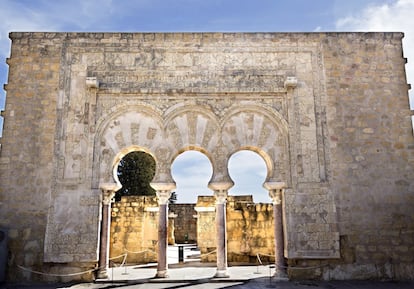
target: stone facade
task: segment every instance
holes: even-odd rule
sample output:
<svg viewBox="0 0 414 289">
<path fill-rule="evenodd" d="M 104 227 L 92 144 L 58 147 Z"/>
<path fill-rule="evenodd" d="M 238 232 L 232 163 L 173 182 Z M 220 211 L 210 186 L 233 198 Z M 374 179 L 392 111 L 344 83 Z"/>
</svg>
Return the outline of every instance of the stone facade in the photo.
<svg viewBox="0 0 414 289">
<path fill-rule="evenodd" d="M 227 172 L 227 162 L 232 154 L 242 149 L 254 150 L 264 158 L 268 169 L 266 183 L 285 183 L 281 198 L 275 198 L 274 204 L 283 206 L 284 257 L 288 260 L 290 277 L 298 276 L 293 267 L 320 266 L 306 274 L 314 278 L 338 279 L 361 278 L 414 278 L 414 181 L 414 147 L 403 56 L 400 33 L 11 33 L 11 54 L 8 60 L 9 72 L 0 164 L 0 226 L 8 229 L 10 250 L 8 280 L 34 280 L 47 278 L 16 268 L 20 266 L 33 270 L 55 273 L 71 273 L 94 268 L 98 262 L 101 212 L 101 184 L 118 182 L 115 171 L 119 160 L 129 152 L 136 150 L 150 153 L 158 163 L 153 183 L 157 189 L 159 205 L 174 187 L 170 169 L 175 156 L 187 150 L 197 150 L 205 154 L 212 163 L 213 175 L 209 186 L 214 190 L 220 210 L 224 208 L 226 193 L 232 182 Z M 92 278 L 90 273 L 75 278 Z M 159 230 L 158 240 L 165 233 Z"/>
</svg>

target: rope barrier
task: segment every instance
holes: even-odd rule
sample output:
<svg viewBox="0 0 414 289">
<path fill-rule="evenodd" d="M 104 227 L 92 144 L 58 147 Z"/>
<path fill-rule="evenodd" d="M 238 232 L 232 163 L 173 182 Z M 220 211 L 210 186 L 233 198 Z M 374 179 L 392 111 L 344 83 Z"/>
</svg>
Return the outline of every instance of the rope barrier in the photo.
<svg viewBox="0 0 414 289">
<path fill-rule="evenodd" d="M 131 251 L 125 248 L 125 252 L 135 254 L 139 254 L 147 252 L 156 253 L 155 251 L 147 249 L 146 250 L 138 251 Z"/>
<path fill-rule="evenodd" d="M 127 255 L 127 253 L 123 253 L 125 254 L 122 254 L 118 256 L 110 258 L 109 259 L 109 260 L 113 260 L 118 258 L 123 257 L 126 255 Z"/>
<path fill-rule="evenodd" d="M 57 277 L 61 277 L 76 276 L 85 274 L 93 272 L 101 268 L 97 268 L 84 271 L 75 273 L 61 274 L 50 273 L 46 273 L 34 270 L 19 265 L 16 266 L 22 270 L 37 274 L 42 275 Z M 156 253 L 155 251 L 151 250 L 136 251 L 136 252 L 125 249 L 126 253 L 108 259 L 113 260 L 123 257 L 123 259 L 119 267 L 123 267 L 125 265 L 128 254 L 128 252 L 134 254 L 140 254 L 145 252 L 149 252 Z M 275 264 L 279 268 L 295 270 L 308 270 L 322 268 L 330 265 L 329 264 L 325 264 L 317 266 L 302 267 L 284 266 L 279 265 Z M 273 257 L 273 258 L 276 256 L 267 254 L 257 253 L 256 256 L 258 261 L 260 265 L 264 265 L 260 257 L 260 256 Z M 200 255 L 200 258 L 217 252 L 217 249 Z M 375 271 L 369 272 L 369 274 L 377 273 L 377 268 Z M 368 273 L 363 274 L 368 276 Z M 239 254 L 240 255 L 246 255 L 244 254 Z M 233 254 L 237 254 L 239 253 L 235 253 Z"/>
<path fill-rule="evenodd" d="M 109 258 L 110 261 L 116 259 L 120 257 L 124 257 L 122 263 L 121 262 L 120 266 L 116 266 L 118 265 L 114 262 L 111 263 L 115 264 L 115 266 L 119 267 L 123 267 L 125 264 L 128 254 L 126 253 L 115 257 Z"/>
<path fill-rule="evenodd" d="M 206 256 L 216 252 L 217 250 L 218 249 L 214 250 L 210 252 L 202 254 L 200 254 L 200 259 L 202 256 Z"/>
<path fill-rule="evenodd" d="M 41 275 L 57 277 L 61 277 L 76 276 L 85 274 L 93 272 L 99 269 L 91 269 L 89 270 L 76 273 L 60 274 L 50 273 L 46 273 L 29 269 L 20 265 L 18 265 L 16 266 L 22 270 L 37 274 Z"/>
</svg>

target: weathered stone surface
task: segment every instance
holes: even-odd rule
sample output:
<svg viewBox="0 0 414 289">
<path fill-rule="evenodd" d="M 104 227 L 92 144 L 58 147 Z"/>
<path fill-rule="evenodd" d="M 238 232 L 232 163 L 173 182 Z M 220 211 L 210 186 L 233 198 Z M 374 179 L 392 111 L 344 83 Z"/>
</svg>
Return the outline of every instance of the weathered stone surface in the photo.
<svg viewBox="0 0 414 289">
<path fill-rule="evenodd" d="M 213 167 L 212 182 L 228 182 L 227 163 L 231 155 L 241 149 L 257 151 L 265 160 L 268 170 L 266 182 L 286 182 L 283 201 L 285 245 L 285 256 L 289 259 L 291 267 L 318 263 L 324 265 L 314 275 L 319 278 L 363 278 L 370 268 L 379 268 L 376 277 L 414 278 L 414 221 L 412 211 L 414 204 L 414 139 L 412 133 L 400 33 L 20 33 L 10 34 L 12 41 L 6 103 L 0 161 L 0 226 L 10 228 L 10 266 L 22 265 L 38 270 L 92 269 L 97 261 L 100 215 L 100 184 L 117 181 L 115 169 L 120 159 L 129 152 L 139 150 L 152 154 L 158 163 L 154 183 L 172 183 L 171 164 L 177 155 L 186 150 L 198 150 L 208 155 Z M 36 279 L 33 275 L 9 269 L 9 280 Z M 266 219 L 263 213 L 257 213 L 257 220 Z M 210 211 L 198 212 L 208 218 Z M 234 220 L 240 220 L 241 215 L 233 214 Z M 214 242 L 205 246 L 213 248 Z"/>
<path fill-rule="evenodd" d="M 113 262 L 122 263 L 125 254 L 127 254 L 127 263 L 143 263 L 156 262 L 157 258 L 156 246 L 157 242 L 158 214 L 158 205 L 156 197 L 136 196 L 123 196 L 120 202 L 116 202 L 112 204 L 110 252 L 110 258 Z"/>
<path fill-rule="evenodd" d="M 174 237 L 176 243 L 197 243 L 197 221 L 196 217 L 197 213 L 194 209 L 195 204 L 169 204 L 169 211 L 174 213 L 176 216 L 174 219 Z"/>
</svg>

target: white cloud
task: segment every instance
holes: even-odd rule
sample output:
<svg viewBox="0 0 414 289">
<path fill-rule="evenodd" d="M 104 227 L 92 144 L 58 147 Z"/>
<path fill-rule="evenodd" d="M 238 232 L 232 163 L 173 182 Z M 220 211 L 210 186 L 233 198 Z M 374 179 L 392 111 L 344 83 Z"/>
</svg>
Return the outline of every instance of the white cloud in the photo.
<svg viewBox="0 0 414 289">
<path fill-rule="evenodd" d="M 405 33 L 405 36 L 403 40 L 404 54 L 408 59 L 408 63 L 406 67 L 408 83 L 413 83 L 414 87 L 414 19 L 413 15 L 414 7 L 414 0 L 398 0 L 391 3 L 392 4 L 370 5 L 357 14 L 353 15 L 348 15 L 339 19 L 336 24 L 336 29 L 343 31 L 400 31 Z M 414 93 L 410 90 L 411 108 L 414 109 Z"/>
<path fill-rule="evenodd" d="M 84 31 L 89 29 L 94 31 L 101 30 L 107 30 L 113 22 L 111 16 L 118 5 L 113 4 L 111 0 L 84 0 L 62 1 L 51 1 L 47 0 L 29 1 L 2 0 L 1 4 L 0 15 L 2 22 L 0 26 L 0 56 L 7 56 L 9 50 L 8 33 L 12 31 Z"/>
</svg>

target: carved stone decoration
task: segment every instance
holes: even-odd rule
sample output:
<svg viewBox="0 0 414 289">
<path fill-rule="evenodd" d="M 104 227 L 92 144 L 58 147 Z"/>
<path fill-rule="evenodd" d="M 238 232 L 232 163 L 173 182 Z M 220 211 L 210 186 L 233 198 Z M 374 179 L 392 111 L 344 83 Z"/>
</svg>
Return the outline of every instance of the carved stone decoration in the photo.
<svg viewBox="0 0 414 289">
<path fill-rule="evenodd" d="M 116 192 L 120 190 L 122 187 L 122 186 L 116 183 L 104 183 L 100 185 L 100 189 L 102 190 L 102 202 L 104 205 L 108 205 L 112 202 Z"/>
<path fill-rule="evenodd" d="M 86 77 L 86 84 L 87 88 L 92 89 L 92 88 L 95 89 L 99 88 L 99 82 L 96 77 Z"/>
<path fill-rule="evenodd" d="M 16 260 L 23 260 L 26 253 L 45 258 L 33 265 L 42 268 L 42 261 L 56 264 L 65 270 L 67 266 L 97 265 L 99 248 L 100 208 L 111 205 L 113 187 L 100 187 L 106 183 L 118 183 L 117 167 L 121 158 L 130 151 L 142 151 L 151 155 L 156 163 L 156 172 L 152 182 L 158 197 L 158 207 L 151 209 L 151 214 L 160 214 L 160 225 L 168 214 L 168 196 L 175 186 L 170 167 L 177 155 L 188 150 L 202 151 L 211 161 L 213 173 L 209 186 L 215 193 L 216 206 L 212 209 L 220 222 L 216 230 L 225 228 L 225 209 L 228 191 L 233 184 L 228 172 L 228 162 L 231 155 L 240 150 L 252 150 L 264 158 L 267 168 L 266 186 L 276 212 L 284 215 L 274 218 L 284 222 L 276 228 L 283 229 L 285 256 L 297 259 L 318 258 L 323 259 L 340 257 L 339 231 L 349 233 L 348 226 L 339 230 L 337 216 L 353 209 L 343 199 L 348 190 L 355 199 L 358 189 L 371 196 L 380 191 L 378 183 L 371 190 L 357 180 L 350 186 L 342 179 L 349 175 L 366 172 L 360 166 L 376 165 L 376 147 L 387 143 L 401 156 L 410 154 L 403 142 L 409 140 L 404 126 L 391 128 L 393 123 L 402 123 L 402 116 L 389 109 L 383 112 L 384 123 L 374 127 L 367 103 L 375 103 L 375 94 L 388 101 L 395 89 L 402 96 L 406 92 L 396 89 L 404 82 L 402 70 L 391 77 L 383 78 L 386 67 L 397 67 L 394 62 L 401 58 L 400 34 L 358 35 L 249 33 L 12 33 L 14 54 L 10 58 L 10 83 L 7 87 L 11 102 L 7 106 L 11 113 L 5 113 L 10 125 L 4 134 L 0 169 L 3 192 L 12 192 L 26 204 L 20 212 L 34 217 L 39 230 L 26 241 L 17 238 Z M 372 46 L 387 47 L 387 56 L 374 54 L 386 64 L 369 71 L 384 88 L 392 83 L 393 89 L 380 89 L 365 77 L 351 77 L 368 73 L 368 66 L 353 62 L 363 59 L 374 60 L 371 54 L 363 51 L 355 58 L 349 58 L 355 43 L 365 43 L 368 35 Z M 392 192 L 405 192 L 410 172 L 407 168 L 403 175 L 389 176 L 388 186 Z M 24 245 L 32 240 L 44 242 L 44 249 L 34 253 Z M 26 56 L 38 71 L 35 79 L 27 76 Z M 362 89 L 368 93 L 356 96 L 368 98 L 355 110 L 355 92 Z M 17 183 L 11 175 L 19 172 L 30 181 L 24 184 Z M 348 147 L 362 147 L 372 141 L 372 151 L 347 150 Z M 220 268 L 227 265 L 221 248 Z M 22 120 L 31 125 L 25 130 L 20 129 Z M 35 196 L 30 204 L 24 201 L 32 192 Z M 351 52 L 334 56 L 338 48 Z M 16 235 L 20 236 L 25 224 L 19 224 Z M 159 275 L 166 274 L 167 265 L 160 267 Z M 13 205 L 5 211 L 4 216 L 11 216 Z M 398 169 L 409 167 L 406 163 L 399 163 Z M 219 235 L 221 245 L 225 237 L 220 230 Z M 343 73 L 348 75 L 342 80 L 336 76 Z M 341 210 L 336 211 L 336 202 L 340 202 Z M 396 99 L 388 104 L 393 106 L 399 103 Z M 400 103 L 395 111 L 404 111 Z M 41 121 L 32 122 L 35 115 Z M 401 140 L 390 143 L 401 135 Z M 343 40 L 348 45 L 340 47 Z"/>
<path fill-rule="evenodd" d="M 286 183 L 284 182 L 265 182 L 263 186 L 263 187 L 269 191 L 269 195 L 272 200 L 272 203 L 276 205 L 280 205 L 282 202 L 282 190 L 286 187 Z"/>
<path fill-rule="evenodd" d="M 297 78 L 292 76 L 288 76 L 290 77 L 287 77 L 284 83 L 284 87 L 287 89 L 291 88 L 295 88 L 297 86 L 298 82 Z"/>
</svg>

